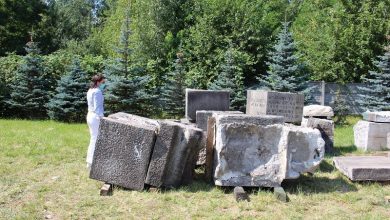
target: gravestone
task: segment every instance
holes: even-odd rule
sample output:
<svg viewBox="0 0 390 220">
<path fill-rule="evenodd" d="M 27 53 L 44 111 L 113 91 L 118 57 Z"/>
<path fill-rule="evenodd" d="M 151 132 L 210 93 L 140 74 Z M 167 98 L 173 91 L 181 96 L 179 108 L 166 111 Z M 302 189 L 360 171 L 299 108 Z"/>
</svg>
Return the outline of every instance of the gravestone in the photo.
<svg viewBox="0 0 390 220">
<path fill-rule="evenodd" d="M 331 120 L 315 118 L 303 118 L 302 121 L 301 126 L 304 127 L 308 127 L 315 128 L 319 130 L 320 130 L 323 140 L 324 138 L 325 144 L 325 152 L 327 153 L 331 153 L 333 152 L 334 138 L 334 122 Z"/>
<path fill-rule="evenodd" d="M 318 130 L 310 128 L 306 128 L 290 125 L 284 125 L 282 116 L 269 116 L 265 115 L 261 116 L 239 115 L 217 115 L 209 118 L 210 124 L 215 118 L 215 130 L 213 143 L 208 141 L 207 149 L 209 149 L 209 144 L 213 144 L 214 147 L 213 175 L 214 183 L 220 186 L 252 186 L 275 187 L 279 186 L 284 179 L 289 179 L 298 178 L 301 173 L 308 172 L 313 172 L 316 167 L 318 167 L 324 155 L 324 143 Z"/>
<path fill-rule="evenodd" d="M 353 128 L 354 132 L 354 142 L 357 148 L 359 148 L 365 151 L 373 151 L 382 150 L 387 148 L 387 134 L 390 133 L 390 123 L 380 123 L 360 120 Z"/>
<path fill-rule="evenodd" d="M 304 95 L 300 94 L 280 92 L 269 91 L 259 90 L 247 90 L 247 99 L 246 114 L 253 115 L 277 115 L 285 117 L 285 122 L 296 123 L 300 123 L 302 119 L 303 110 L 304 102 Z"/>
<path fill-rule="evenodd" d="M 90 173 L 90 178 L 102 181 L 111 184 L 117 185 L 126 188 L 136 190 L 143 190 L 145 178 L 149 163 L 152 150 L 155 142 L 157 126 L 157 122 L 153 120 L 128 114 L 120 113 L 101 119 L 97 141 L 92 165 Z"/>
<path fill-rule="evenodd" d="M 196 121 L 196 111 L 203 110 L 224 111 L 228 111 L 230 106 L 230 91 L 224 91 L 202 90 L 186 89 L 186 97 L 185 101 L 186 105 L 185 110 L 186 118 L 190 121 Z"/>
<path fill-rule="evenodd" d="M 192 126 L 166 120 L 161 120 L 159 123 L 159 127 L 157 137 L 150 162 L 145 183 L 157 187 L 176 187 L 184 182 L 186 183 L 191 182 L 192 172 L 195 166 L 197 154 L 200 148 L 200 141 L 202 137 L 202 130 Z"/>
<path fill-rule="evenodd" d="M 390 123 L 390 111 L 382 111 L 380 112 L 367 112 L 363 113 L 363 118 L 366 122 L 367 121 L 382 123 Z"/>
<path fill-rule="evenodd" d="M 390 181 L 390 157 L 380 156 L 349 156 L 347 157 L 334 157 L 333 161 L 337 169 L 351 180 L 354 181 Z"/>
</svg>

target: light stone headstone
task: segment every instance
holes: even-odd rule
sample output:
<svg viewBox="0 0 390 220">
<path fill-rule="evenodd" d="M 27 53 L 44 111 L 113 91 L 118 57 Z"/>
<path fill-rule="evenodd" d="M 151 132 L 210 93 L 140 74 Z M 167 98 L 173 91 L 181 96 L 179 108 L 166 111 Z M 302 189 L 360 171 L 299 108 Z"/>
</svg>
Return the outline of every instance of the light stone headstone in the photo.
<svg viewBox="0 0 390 220">
<path fill-rule="evenodd" d="M 302 119 L 303 110 L 304 104 L 304 95 L 300 94 L 280 92 L 269 91 L 259 90 L 247 90 L 247 99 L 246 114 L 253 115 L 277 115 L 285 117 L 285 122 L 300 123 Z"/>
<path fill-rule="evenodd" d="M 155 142 L 157 126 L 157 121 L 128 114 L 121 113 L 101 119 L 100 123 L 99 132 L 96 144 L 93 161 L 90 174 L 90 178 L 98 180 L 130 189 L 137 190 L 143 190 L 145 178 L 149 163 L 152 150 Z"/>
<path fill-rule="evenodd" d="M 383 111 L 379 112 L 367 112 L 363 113 L 363 119 L 367 121 L 382 123 L 390 123 L 390 111 Z"/>
<path fill-rule="evenodd" d="M 387 148 L 387 135 L 390 131 L 390 123 L 379 123 L 360 120 L 353 128 L 354 132 L 354 142 L 356 147 L 365 151 L 373 151 L 382 150 Z"/>
<path fill-rule="evenodd" d="M 337 169 L 345 175 L 352 181 L 390 181 L 390 157 L 382 156 L 349 156 L 347 157 L 334 157 L 333 161 Z"/>
<path fill-rule="evenodd" d="M 185 112 L 186 118 L 190 121 L 196 121 L 196 111 L 202 110 L 223 111 L 228 111 L 230 106 L 230 91 L 224 91 L 202 90 L 186 89 L 185 108 Z"/>
</svg>

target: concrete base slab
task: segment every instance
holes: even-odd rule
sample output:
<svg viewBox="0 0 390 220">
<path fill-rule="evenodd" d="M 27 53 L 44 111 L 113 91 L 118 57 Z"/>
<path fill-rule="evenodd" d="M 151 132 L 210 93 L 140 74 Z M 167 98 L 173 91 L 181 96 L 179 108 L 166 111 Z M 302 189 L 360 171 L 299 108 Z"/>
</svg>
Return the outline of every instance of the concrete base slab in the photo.
<svg viewBox="0 0 390 220">
<path fill-rule="evenodd" d="M 390 181 L 390 158 L 381 156 L 350 156 L 348 157 L 335 157 L 333 161 L 337 169 L 353 181 Z"/>
</svg>

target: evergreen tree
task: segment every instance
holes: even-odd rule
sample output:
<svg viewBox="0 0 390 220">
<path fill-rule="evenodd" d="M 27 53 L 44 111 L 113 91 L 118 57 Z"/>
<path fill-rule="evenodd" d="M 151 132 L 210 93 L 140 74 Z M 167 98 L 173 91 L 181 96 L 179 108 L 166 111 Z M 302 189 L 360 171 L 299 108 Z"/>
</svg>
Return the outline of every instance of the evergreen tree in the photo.
<svg viewBox="0 0 390 220">
<path fill-rule="evenodd" d="M 141 115 L 146 115 L 151 112 L 150 104 L 154 94 L 149 90 L 148 86 L 150 82 L 150 77 L 143 75 L 143 71 L 142 68 L 135 68 L 131 66 L 131 62 L 132 50 L 130 46 L 131 42 L 130 41 L 131 32 L 130 25 L 130 16 L 128 12 L 123 24 L 118 48 L 115 49 L 119 57 L 105 69 L 105 74 L 108 79 L 109 84 L 108 84 L 106 104 L 109 113 L 118 112 L 118 111 Z"/>
<path fill-rule="evenodd" d="M 58 86 L 56 89 L 56 93 L 51 99 L 48 104 L 48 114 L 51 119 L 60 121 L 69 122 L 81 122 L 85 120 L 85 118 L 87 107 L 86 92 L 88 89 L 88 80 L 85 72 L 81 68 L 79 59 L 74 59 L 71 65 L 67 74 L 61 77 L 61 78 L 58 82 Z"/>
<path fill-rule="evenodd" d="M 383 56 L 379 56 L 377 61 L 374 62 L 374 65 L 377 67 L 378 71 L 369 71 L 368 76 L 363 78 L 363 80 L 369 87 L 359 87 L 365 94 L 360 96 L 363 98 L 359 101 L 366 109 L 371 111 L 390 110 L 390 48 L 386 48 L 385 52 Z"/>
<path fill-rule="evenodd" d="M 169 116 L 174 117 L 182 117 L 184 114 L 185 96 L 186 82 L 185 84 L 186 73 L 185 69 L 183 65 L 184 57 L 183 53 L 177 53 L 177 58 L 173 64 L 174 70 L 168 73 L 165 77 L 165 84 L 162 89 L 161 94 L 161 100 L 163 105 L 163 109 L 165 113 Z"/>
<path fill-rule="evenodd" d="M 48 90 L 50 89 L 49 80 L 47 80 L 44 74 L 44 70 L 41 56 L 40 55 L 40 51 L 36 42 L 31 41 L 26 44 L 26 50 L 27 54 L 24 58 L 23 63 L 18 68 L 15 81 L 11 84 L 11 90 L 10 99 L 6 102 L 14 112 L 15 116 L 23 118 L 40 119 L 47 117 L 46 110 L 46 105 L 49 99 L 50 95 Z"/>
<path fill-rule="evenodd" d="M 258 79 L 260 82 L 260 86 L 264 88 L 276 91 L 285 92 L 302 92 L 305 94 L 309 93 L 310 88 L 307 89 L 308 75 L 303 73 L 303 65 L 299 63 L 299 56 L 295 53 L 297 52 L 295 43 L 289 30 L 289 22 L 283 22 L 281 31 L 278 35 L 278 43 L 274 46 L 274 50 L 270 54 L 270 62 L 266 62 L 269 67 L 269 71 L 267 75 L 263 77 L 259 77 Z M 306 99 L 309 97 L 305 97 Z"/>
<path fill-rule="evenodd" d="M 246 98 L 245 97 L 245 91 L 244 82 L 243 71 L 240 65 L 236 60 L 234 56 L 234 50 L 231 46 L 224 54 L 224 63 L 222 64 L 220 73 L 217 78 L 209 87 L 209 89 L 214 90 L 226 90 L 230 91 L 231 107 L 235 110 L 244 110 Z"/>
</svg>

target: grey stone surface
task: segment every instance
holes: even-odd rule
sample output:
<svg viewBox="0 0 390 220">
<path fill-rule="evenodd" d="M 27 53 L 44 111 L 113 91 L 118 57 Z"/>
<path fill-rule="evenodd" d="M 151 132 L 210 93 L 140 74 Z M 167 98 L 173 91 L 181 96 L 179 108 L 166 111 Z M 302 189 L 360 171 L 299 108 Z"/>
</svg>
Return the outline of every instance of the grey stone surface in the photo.
<svg viewBox="0 0 390 220">
<path fill-rule="evenodd" d="M 331 153 L 333 152 L 334 138 L 334 123 L 332 120 L 313 118 L 303 118 L 302 121 L 301 125 L 302 127 L 306 127 L 317 128 L 321 133 L 323 140 L 324 138 L 325 144 L 325 152 L 327 153 Z"/>
<path fill-rule="evenodd" d="M 112 184 L 135 190 L 142 190 L 144 187 L 144 183 L 152 149 L 155 141 L 157 126 L 157 122 L 152 120 L 127 114 L 122 114 L 101 119 L 99 130 L 99 134 L 97 139 L 93 162 L 90 174 L 90 178 L 106 182 Z"/>
<path fill-rule="evenodd" d="M 191 121 L 196 121 L 196 111 L 203 110 L 224 111 L 228 111 L 230 106 L 230 95 L 229 91 L 222 91 L 202 90 L 186 89 L 186 105 L 185 110 L 186 118 Z"/>
<path fill-rule="evenodd" d="M 197 127 L 205 131 L 207 131 L 207 124 L 208 118 L 214 114 L 244 114 L 243 112 L 237 111 L 213 111 L 199 110 L 201 111 L 196 111 L 196 121 Z"/>
<path fill-rule="evenodd" d="M 324 141 L 322 140 L 320 132 L 316 129 L 299 127 L 290 125 L 283 125 L 281 116 L 257 116 L 257 119 L 240 115 L 217 115 L 215 118 L 215 127 L 213 172 L 214 184 L 222 186 L 255 186 L 274 187 L 279 186 L 284 179 L 298 178 L 300 173 L 309 172 L 313 172 L 323 158 L 324 154 Z"/>
<path fill-rule="evenodd" d="M 247 97 L 246 114 L 253 115 L 279 115 L 285 117 L 285 122 L 300 123 L 302 119 L 303 110 L 304 102 L 304 96 L 301 94 L 290 93 L 278 92 L 259 90 L 247 90 Z"/>
<path fill-rule="evenodd" d="M 247 201 L 249 202 L 250 200 L 248 195 L 243 188 L 243 187 L 238 186 L 234 188 L 234 196 L 237 202 L 243 201 Z"/>
<path fill-rule="evenodd" d="M 309 106 L 304 106 L 303 111 L 303 116 L 306 117 L 323 117 L 330 118 L 334 116 L 334 112 L 332 108 L 333 107 L 328 106 L 316 105 L 307 105 Z"/>
<path fill-rule="evenodd" d="M 365 151 L 372 151 L 386 149 L 387 147 L 387 134 L 390 133 L 390 123 L 379 123 L 360 120 L 354 127 L 354 138 L 355 146 Z"/>
<path fill-rule="evenodd" d="M 390 123 L 390 111 L 382 111 L 380 112 L 367 112 L 363 113 L 363 119 L 367 121 L 377 122 L 384 123 Z"/>
<path fill-rule="evenodd" d="M 183 183 L 188 183 L 192 181 L 191 176 L 196 163 L 197 155 L 200 147 L 202 136 L 202 130 L 191 126 L 167 120 L 161 120 L 159 123 L 159 127 L 156 141 L 150 162 L 145 183 L 157 187 L 176 187 Z"/>
<path fill-rule="evenodd" d="M 387 135 L 387 149 L 390 149 L 390 131 Z"/>
<path fill-rule="evenodd" d="M 334 157 L 333 161 L 337 169 L 353 181 L 369 181 L 367 180 L 376 181 L 390 181 L 390 157 L 378 156 L 350 156 L 348 157 Z"/>
<path fill-rule="evenodd" d="M 274 187 L 274 194 L 276 198 L 280 201 L 284 202 L 288 202 L 288 197 L 285 191 L 282 187 Z"/>
</svg>

